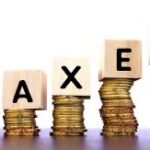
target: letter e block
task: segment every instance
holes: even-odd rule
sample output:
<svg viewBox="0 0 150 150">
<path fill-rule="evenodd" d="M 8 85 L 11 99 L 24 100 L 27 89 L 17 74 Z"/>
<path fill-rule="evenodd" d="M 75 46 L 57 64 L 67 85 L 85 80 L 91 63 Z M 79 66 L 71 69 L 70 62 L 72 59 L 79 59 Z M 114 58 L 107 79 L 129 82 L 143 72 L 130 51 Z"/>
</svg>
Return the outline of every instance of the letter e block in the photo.
<svg viewBox="0 0 150 150">
<path fill-rule="evenodd" d="M 47 99 L 47 91 L 46 74 L 45 74 L 41 71 L 37 70 L 29 71 L 30 70 L 27 70 L 23 71 L 7 71 L 4 73 L 3 82 L 3 109 L 46 109 Z"/>
<path fill-rule="evenodd" d="M 90 71 L 89 64 L 87 59 L 71 59 L 66 58 L 62 59 L 55 59 L 53 63 L 53 71 L 52 76 L 53 74 L 52 85 L 52 95 L 58 95 L 75 96 L 81 96 L 87 98 L 89 98 L 90 94 Z"/>
<path fill-rule="evenodd" d="M 99 80 L 103 80 L 105 78 L 130 78 L 137 79 L 141 78 L 142 66 L 141 44 L 141 42 L 137 40 L 106 40 L 105 44 L 104 59 L 102 63 L 102 65 L 100 69 Z"/>
</svg>

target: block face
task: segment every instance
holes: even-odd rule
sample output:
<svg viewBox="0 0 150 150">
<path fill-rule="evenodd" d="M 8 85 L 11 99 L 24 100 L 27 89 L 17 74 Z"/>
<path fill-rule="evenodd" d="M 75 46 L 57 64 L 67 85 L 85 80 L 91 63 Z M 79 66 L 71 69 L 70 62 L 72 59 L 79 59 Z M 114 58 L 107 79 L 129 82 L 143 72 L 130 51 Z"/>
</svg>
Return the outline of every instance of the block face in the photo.
<svg viewBox="0 0 150 150">
<path fill-rule="evenodd" d="M 52 82 L 52 95 L 62 95 L 81 96 L 89 98 L 90 94 L 90 70 L 89 63 L 87 59 L 72 59 L 64 58 L 62 59 L 55 59 L 53 62 Z M 70 73 L 72 76 L 72 78 L 70 78 Z M 69 71 L 69 75 L 67 74 Z M 73 80 L 75 79 L 76 81 Z"/>
<path fill-rule="evenodd" d="M 47 97 L 47 92 L 46 75 L 42 71 L 36 70 L 31 71 L 27 70 L 23 71 L 7 71 L 4 73 L 3 80 L 3 109 L 46 109 Z M 27 99 L 27 94 L 31 94 L 30 95 L 32 99 L 32 102 L 28 102 L 30 101 L 29 96 Z M 20 95 L 24 95 L 24 97 L 20 97 L 16 99 L 14 98 L 16 94 L 16 96 Z M 16 100 L 16 104 L 15 102 L 14 100 Z M 26 88 L 27 85 L 27 90 Z M 18 88 L 18 93 L 17 91 Z M 20 89 L 19 87 L 20 85 Z"/>
<path fill-rule="evenodd" d="M 136 79 L 141 78 L 142 68 L 142 63 L 141 46 L 141 42 L 137 40 L 106 40 L 105 44 L 104 59 L 102 63 L 103 63 L 103 66 L 102 66 L 100 71 L 99 80 L 103 80 L 105 78 L 132 78 Z"/>
</svg>

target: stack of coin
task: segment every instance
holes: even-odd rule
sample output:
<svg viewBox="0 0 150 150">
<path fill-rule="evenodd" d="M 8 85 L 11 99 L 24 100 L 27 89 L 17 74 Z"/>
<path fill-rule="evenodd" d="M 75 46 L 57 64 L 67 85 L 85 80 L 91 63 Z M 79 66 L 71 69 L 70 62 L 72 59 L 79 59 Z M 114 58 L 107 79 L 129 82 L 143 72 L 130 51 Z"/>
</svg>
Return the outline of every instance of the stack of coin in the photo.
<svg viewBox="0 0 150 150">
<path fill-rule="evenodd" d="M 5 115 L 3 116 L 5 127 L 4 126 L 5 131 L 5 135 L 8 136 L 37 136 L 39 132 L 39 130 L 37 126 L 36 125 L 35 117 L 36 118 L 35 110 L 29 109 L 21 109 L 19 110 L 4 110 Z"/>
<path fill-rule="evenodd" d="M 102 86 L 99 91 L 102 103 L 103 104 L 101 109 L 100 110 L 100 114 L 104 123 L 104 126 L 102 131 L 102 135 L 109 136 L 114 136 L 131 135 L 135 135 L 135 133 L 137 130 L 137 128 L 138 124 L 136 119 L 134 116 L 133 108 L 135 107 L 132 101 L 130 94 L 130 89 L 133 84 L 134 80 L 132 79 L 125 79 L 118 78 L 116 79 L 106 79 L 102 80 L 104 81 Z"/>
<path fill-rule="evenodd" d="M 84 110 L 84 106 L 83 104 L 84 100 L 81 98 L 73 96 L 53 96 L 53 106 L 54 104 L 53 116 L 54 120 L 53 121 L 53 128 L 52 126 L 53 132 L 50 134 L 53 135 L 69 135 L 67 136 L 74 135 L 72 136 L 79 135 L 84 135 L 84 133 L 86 130 L 84 124 L 84 119 L 83 114 Z"/>
</svg>

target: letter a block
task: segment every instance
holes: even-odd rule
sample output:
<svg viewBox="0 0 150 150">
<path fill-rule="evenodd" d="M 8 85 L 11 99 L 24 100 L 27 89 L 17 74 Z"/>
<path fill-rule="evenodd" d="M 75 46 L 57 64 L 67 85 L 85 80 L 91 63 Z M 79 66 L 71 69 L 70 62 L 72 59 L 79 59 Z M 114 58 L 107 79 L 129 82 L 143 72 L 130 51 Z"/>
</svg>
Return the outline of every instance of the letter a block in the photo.
<svg viewBox="0 0 150 150">
<path fill-rule="evenodd" d="M 69 59 L 66 58 L 62 59 L 55 59 L 53 63 L 53 73 L 52 88 L 52 95 L 58 95 L 75 96 L 81 96 L 87 98 L 89 98 L 90 94 L 90 71 L 89 64 L 87 59 Z"/>
<path fill-rule="evenodd" d="M 28 71 L 7 71 L 4 73 L 3 86 L 3 109 L 46 109 L 47 97 L 47 92 L 46 75 L 41 71 L 36 70 L 30 71 L 26 70 Z"/>
<path fill-rule="evenodd" d="M 137 40 L 106 40 L 105 44 L 104 59 L 102 63 L 102 64 L 99 76 L 99 80 L 103 80 L 105 78 L 132 78 L 137 79 L 141 78 L 142 66 L 141 46 L 141 42 Z"/>
</svg>

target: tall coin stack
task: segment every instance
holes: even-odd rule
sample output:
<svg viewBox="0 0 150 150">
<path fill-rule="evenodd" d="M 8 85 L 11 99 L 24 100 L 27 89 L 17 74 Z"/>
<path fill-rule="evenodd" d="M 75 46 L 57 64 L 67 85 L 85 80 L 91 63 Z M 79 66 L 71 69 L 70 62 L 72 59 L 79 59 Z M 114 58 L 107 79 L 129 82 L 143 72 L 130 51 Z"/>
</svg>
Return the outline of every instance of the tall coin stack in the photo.
<svg viewBox="0 0 150 150">
<path fill-rule="evenodd" d="M 51 135 L 65 135 L 69 136 L 84 135 L 84 133 L 86 130 L 84 124 L 84 116 L 83 118 L 84 107 L 83 103 L 84 101 L 83 99 L 75 96 L 53 96 L 53 106 L 54 104 L 53 116 L 54 120 L 53 121 L 53 128 L 52 126 L 53 132 L 52 131 Z"/>
<path fill-rule="evenodd" d="M 100 114 L 102 118 L 104 125 L 103 129 L 101 134 L 107 136 L 116 136 L 131 135 L 135 135 L 135 133 L 137 130 L 137 128 L 138 124 L 136 119 L 134 116 L 133 108 L 135 107 L 132 101 L 129 90 L 133 84 L 134 80 L 132 79 L 122 78 L 124 79 L 118 78 L 114 78 L 110 79 L 105 79 L 103 80 L 103 84 L 99 91 L 102 103 L 103 104 L 101 109 L 100 110 Z"/>
<path fill-rule="evenodd" d="M 5 132 L 5 136 L 37 136 L 39 132 L 39 130 L 37 126 L 36 125 L 35 117 L 36 118 L 35 110 L 31 109 L 22 109 L 14 110 L 10 110 L 6 109 L 8 110 L 4 110 L 5 115 L 3 116 L 5 127 L 4 126 Z"/>
</svg>

